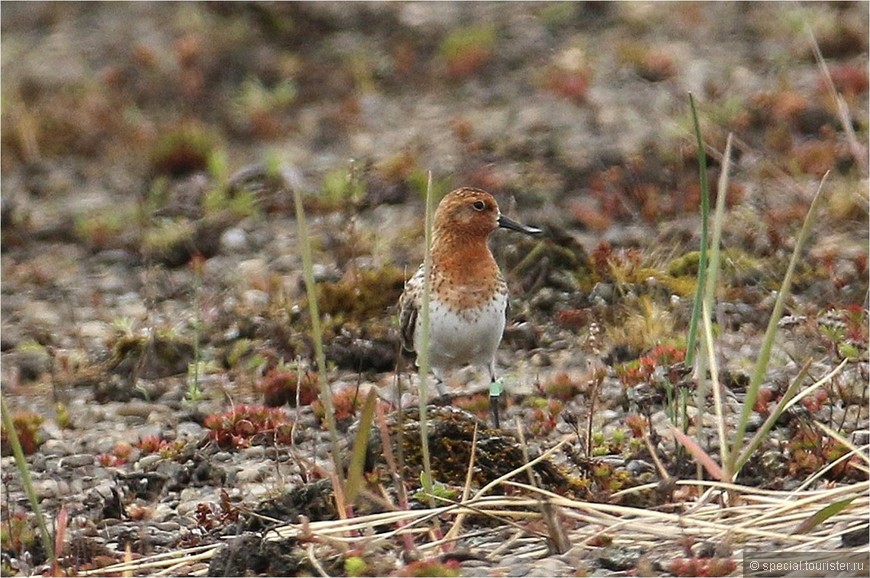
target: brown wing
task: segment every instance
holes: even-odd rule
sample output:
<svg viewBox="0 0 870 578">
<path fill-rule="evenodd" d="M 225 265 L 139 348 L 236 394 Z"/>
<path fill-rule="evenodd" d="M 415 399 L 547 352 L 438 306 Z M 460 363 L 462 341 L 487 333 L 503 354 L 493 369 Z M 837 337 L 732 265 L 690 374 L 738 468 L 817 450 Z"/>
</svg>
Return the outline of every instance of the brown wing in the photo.
<svg viewBox="0 0 870 578">
<path fill-rule="evenodd" d="M 400 299 L 399 310 L 399 314 L 400 332 L 402 341 L 402 345 L 404 349 L 410 352 L 415 351 L 414 342 L 414 335 L 417 321 L 418 309 L 415 303 L 413 303 L 413 299 Z M 403 298 L 406 296 L 403 293 Z"/>
<path fill-rule="evenodd" d="M 422 266 L 406 284 L 404 290 L 399 299 L 399 322 L 403 349 L 411 352 L 415 351 L 414 337 L 420 304 L 419 297 L 422 285 L 423 275 Z"/>
</svg>

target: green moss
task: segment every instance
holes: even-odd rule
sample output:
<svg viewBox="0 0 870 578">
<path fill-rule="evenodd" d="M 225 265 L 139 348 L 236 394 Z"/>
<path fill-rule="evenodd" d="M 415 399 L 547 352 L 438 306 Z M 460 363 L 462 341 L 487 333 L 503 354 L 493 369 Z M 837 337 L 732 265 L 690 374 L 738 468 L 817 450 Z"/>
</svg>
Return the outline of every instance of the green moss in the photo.
<svg viewBox="0 0 870 578">
<path fill-rule="evenodd" d="M 469 76 L 475 73 L 489 61 L 495 48 L 497 37 L 496 26 L 489 24 L 465 27 L 451 32 L 442 42 L 439 48 L 439 55 L 446 67 L 448 75 L 458 78 Z"/>
<path fill-rule="evenodd" d="M 101 209 L 76 217 L 74 225 L 76 236 L 89 247 L 95 250 L 100 250 L 126 245 L 131 239 L 131 223 L 137 222 L 139 214 L 138 209 L 132 206 L 114 206 L 107 209 Z"/>
<path fill-rule="evenodd" d="M 362 322 L 375 318 L 382 317 L 389 308 L 394 306 L 404 286 L 404 273 L 397 267 L 389 266 L 381 269 L 357 271 L 334 283 L 322 283 L 318 285 L 318 306 L 321 314 L 334 316 L 338 320 Z"/>
<path fill-rule="evenodd" d="M 142 240 L 142 252 L 147 256 L 165 262 L 167 254 L 179 251 L 187 251 L 193 245 L 195 226 L 189 220 L 181 218 L 179 219 L 161 219 L 153 226 L 145 231 Z"/>
<path fill-rule="evenodd" d="M 39 431 L 44 419 L 41 415 L 31 412 L 15 412 L 12 416 L 13 425 L 23 452 L 27 455 L 34 454 L 43 442 L 42 435 Z M 6 428 L 2 427 L 0 430 L 0 446 L 2 446 L 2 456 L 12 455 L 12 449 Z"/>
<path fill-rule="evenodd" d="M 360 556 L 350 556 L 344 560 L 344 565 L 345 575 L 352 577 L 366 576 L 369 566 L 365 559 Z"/>
<path fill-rule="evenodd" d="M 167 175 L 176 177 L 198 171 L 205 171 L 209 168 L 211 155 L 219 148 L 218 139 L 205 127 L 198 123 L 188 122 L 170 129 L 163 133 L 149 153 L 149 164 L 154 174 L 159 175 Z"/>
</svg>

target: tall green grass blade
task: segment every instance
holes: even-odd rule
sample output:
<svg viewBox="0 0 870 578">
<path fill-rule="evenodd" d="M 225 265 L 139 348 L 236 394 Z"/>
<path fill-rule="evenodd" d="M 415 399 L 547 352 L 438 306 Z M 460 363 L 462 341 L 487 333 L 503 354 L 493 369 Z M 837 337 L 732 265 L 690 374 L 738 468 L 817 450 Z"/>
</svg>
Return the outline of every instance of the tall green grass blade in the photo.
<svg viewBox="0 0 870 578">
<path fill-rule="evenodd" d="M 700 355 L 697 374 L 698 384 L 696 402 L 700 417 L 698 424 L 703 422 L 703 416 L 706 407 L 707 389 L 706 369 L 708 365 L 713 379 L 714 395 L 714 403 L 717 420 L 717 429 L 719 438 L 721 462 L 727 473 L 727 440 L 725 436 L 725 427 L 718 378 L 718 373 L 713 342 L 711 312 L 715 310 L 715 301 L 721 254 L 721 236 L 724 220 L 724 211 L 728 187 L 732 141 L 732 134 L 728 134 L 717 189 L 717 199 L 713 223 L 712 238 L 702 308 L 704 328 L 702 335 L 700 350 L 707 355 Z"/>
<path fill-rule="evenodd" d="M 730 481 L 728 444 L 725 432 L 726 427 L 721 392 L 721 387 L 718 375 L 718 365 L 715 355 L 715 351 L 713 343 L 712 326 L 708 304 L 705 301 L 702 316 L 704 332 L 702 341 L 706 347 L 707 356 L 701 356 L 699 360 L 709 363 L 713 391 L 714 405 L 720 449 L 720 462 L 724 470 L 724 476 L 721 481 Z M 699 405 L 700 418 L 698 423 L 703 423 L 703 413 L 701 409 L 705 405 Z M 706 384 L 706 379 L 699 378 L 699 390 L 701 384 Z M 699 404 L 704 404 L 705 398 L 699 398 Z"/>
<path fill-rule="evenodd" d="M 739 472 L 762 442 L 764 438 L 785 410 L 791 405 L 790 402 L 800 387 L 809 372 L 813 360 L 807 360 L 795 378 L 789 386 L 778 403 L 755 433 L 749 443 L 743 448 L 734 465 L 735 472 Z M 728 481 L 733 481 L 735 476 L 731 476 Z"/>
<path fill-rule="evenodd" d="M 746 395 L 731 450 L 731 462 L 728 469 L 735 478 L 740 471 L 736 467 L 736 459 L 743 444 L 743 440 L 748 422 L 754 407 L 759 389 L 766 373 L 774 341 L 778 330 L 778 326 L 786 300 L 789 295 L 793 275 L 804 246 L 819 208 L 822 190 L 831 171 L 827 171 L 822 178 L 814 197 L 799 234 L 785 275 L 775 302 L 750 382 L 747 388 Z"/>
<path fill-rule="evenodd" d="M 699 176 L 701 203 L 701 230 L 700 253 L 697 278 L 697 284 L 687 341 L 686 364 L 690 367 L 694 365 L 697 336 L 698 323 L 701 311 L 701 301 L 703 297 L 707 265 L 708 231 L 709 201 L 709 190 L 706 165 L 706 156 L 701 134 L 697 112 L 693 95 L 689 93 L 690 102 L 697 145 L 699 169 Z"/>
<path fill-rule="evenodd" d="M 320 398 L 323 405 L 328 430 L 330 434 L 332 455 L 336 476 L 340 483 L 344 479 L 339 443 L 339 438 L 335 418 L 331 388 L 326 375 L 326 363 L 322 337 L 322 330 L 317 301 L 317 288 L 313 272 L 313 263 L 308 225 L 306 220 L 301 192 L 299 186 L 292 186 L 296 212 L 299 239 L 303 262 L 303 273 L 311 321 L 312 338 L 315 349 L 315 356 L 318 369 L 318 379 L 320 387 Z M 336 488 L 336 493 L 343 493 L 342 488 Z"/>
<path fill-rule="evenodd" d="M 798 526 L 793 533 L 798 534 L 806 534 L 822 523 L 845 509 L 855 498 L 855 496 L 835 502 L 826 506 L 809 517 Z"/>
<path fill-rule="evenodd" d="M 735 466 L 738 472 L 749 459 L 766 434 L 773 426 L 782 414 L 795 404 L 831 380 L 850 362 L 845 358 L 840 364 L 822 378 L 798 394 L 797 393 L 802 383 L 808 375 L 813 359 L 807 360 L 778 403 L 762 425 L 757 431 L 747 446 L 742 451 L 736 462 Z"/>
<path fill-rule="evenodd" d="M 13 452 L 17 467 L 21 476 L 23 489 L 28 498 L 36 518 L 41 540 L 48 560 L 54 561 L 55 557 L 52 541 L 31 479 L 28 465 L 14 426 L 14 422 L 5 400 L 5 396 L 0 395 L 0 413 L 2 413 L 2 420 L 7 433 L 8 440 Z"/>
<path fill-rule="evenodd" d="M 433 483 L 428 438 L 428 422 L 427 418 L 428 392 L 429 355 L 430 337 L 430 291 L 431 252 L 433 221 L 433 215 L 432 174 L 430 170 L 428 176 L 425 205 L 425 244 L 424 267 L 424 281 L 422 301 L 422 308 L 420 312 L 421 334 L 421 343 L 417 350 L 419 374 L 419 410 L 421 445 L 421 451 L 423 463 L 423 472 L 421 478 L 423 489 L 426 495 L 430 497 L 430 506 L 434 506 L 434 502 L 431 497 L 433 493 Z"/>
<path fill-rule="evenodd" d="M 359 421 L 357 433 L 353 443 L 345 487 L 345 495 L 348 503 L 352 503 L 358 494 L 363 482 L 363 475 L 369 435 L 372 429 L 377 401 L 377 393 L 375 389 L 369 389 Z"/>
</svg>

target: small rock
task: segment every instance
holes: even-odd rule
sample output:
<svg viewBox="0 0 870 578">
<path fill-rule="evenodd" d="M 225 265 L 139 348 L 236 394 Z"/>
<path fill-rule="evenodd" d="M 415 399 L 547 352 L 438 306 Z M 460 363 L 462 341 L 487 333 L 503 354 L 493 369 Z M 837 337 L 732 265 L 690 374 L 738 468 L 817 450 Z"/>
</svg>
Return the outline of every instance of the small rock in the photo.
<svg viewBox="0 0 870 578">
<path fill-rule="evenodd" d="M 93 465 L 95 461 L 93 454 L 75 454 L 61 459 L 59 464 L 62 469 L 82 467 L 85 466 Z"/>
<path fill-rule="evenodd" d="M 94 260 L 104 264 L 125 264 L 130 263 L 133 259 L 133 255 L 128 251 L 124 249 L 108 249 L 106 250 L 100 251 L 94 255 Z"/>
<path fill-rule="evenodd" d="M 746 427 L 746 432 L 752 432 L 757 431 L 759 427 L 764 423 L 764 419 L 761 415 L 754 411 L 750 416 L 747 422 Z"/>
<path fill-rule="evenodd" d="M 512 565 L 505 576 L 512 578 L 522 577 L 528 575 L 531 569 L 527 564 L 520 564 L 518 565 Z"/>
<path fill-rule="evenodd" d="M 614 286 L 609 283 L 597 282 L 590 293 L 590 299 L 594 301 L 599 301 L 605 304 L 612 302 L 614 295 Z"/>
<path fill-rule="evenodd" d="M 211 457 L 212 461 L 223 462 L 228 462 L 232 460 L 234 456 L 230 453 L 225 451 L 221 451 L 216 453 Z"/>
<path fill-rule="evenodd" d="M 236 474 L 236 478 L 238 482 L 242 483 L 261 482 L 267 474 L 268 465 L 266 464 L 259 463 L 254 465 L 241 468 Z"/>
<path fill-rule="evenodd" d="M 85 321 L 78 326 L 78 330 L 81 337 L 98 340 L 106 340 L 111 335 L 112 331 L 111 327 L 107 323 L 100 321 L 93 320 L 89 321 Z"/>
<path fill-rule="evenodd" d="M 205 429 L 199 424 L 195 422 L 186 421 L 178 424 L 176 430 L 176 439 L 184 441 L 193 440 L 199 440 L 204 435 Z"/>
<path fill-rule="evenodd" d="M 158 464 L 164 459 L 158 454 L 150 454 L 140 458 L 137 462 L 140 468 L 144 471 L 151 471 L 157 468 Z"/>
<path fill-rule="evenodd" d="M 60 324 L 61 320 L 57 306 L 45 301 L 38 300 L 34 300 L 25 303 L 21 310 L 20 315 L 27 325 L 37 326 L 54 327 Z"/>
<path fill-rule="evenodd" d="M 265 448 L 262 446 L 252 446 L 242 450 L 240 453 L 240 457 L 244 460 L 260 460 L 264 459 L 266 455 Z"/>
<path fill-rule="evenodd" d="M 40 499 L 55 498 L 59 496 L 60 494 L 58 481 L 51 479 L 45 479 L 39 480 L 33 482 L 34 491 Z"/>
<path fill-rule="evenodd" d="M 176 517 L 176 512 L 174 507 L 164 502 L 161 502 L 155 506 L 152 512 L 151 519 L 159 522 L 156 526 L 164 530 L 171 531 L 167 528 L 162 526 L 162 524 L 171 524 L 181 527 L 177 522 L 160 522 L 163 521 L 172 519 Z"/>
<path fill-rule="evenodd" d="M 226 230 L 221 234 L 220 241 L 221 250 L 226 253 L 244 253 L 248 248 L 248 244 L 247 233 L 242 229 L 237 227 L 233 227 Z"/>
<path fill-rule="evenodd" d="M 147 419 L 151 413 L 160 408 L 155 404 L 138 401 L 132 401 L 119 406 L 116 411 L 117 415 L 122 416 L 132 416 Z M 147 435 L 155 435 L 154 433 L 150 433 Z M 159 434 L 159 431 L 155 433 Z"/>
<path fill-rule="evenodd" d="M 178 536 L 177 532 L 164 532 L 155 528 L 148 528 L 148 543 L 160 546 L 168 546 L 178 541 Z"/>
<path fill-rule="evenodd" d="M 165 521 L 167 522 L 156 523 L 155 526 L 156 529 L 166 532 L 176 532 L 180 530 L 181 526 L 178 522 L 172 521 Z"/>
<path fill-rule="evenodd" d="M 248 289 L 242 293 L 242 302 L 249 307 L 261 308 L 267 306 L 269 302 L 269 293 L 255 289 Z"/>
<path fill-rule="evenodd" d="M 247 489 L 249 494 L 253 498 L 258 500 L 263 499 L 271 495 L 274 490 L 274 485 L 269 485 L 258 483 L 250 485 Z"/>
<path fill-rule="evenodd" d="M 537 577 L 562 576 L 569 574 L 569 567 L 565 562 L 557 558 L 552 557 L 536 562 L 528 575 Z"/>
<path fill-rule="evenodd" d="M 67 456 L 73 453 L 72 449 L 68 443 L 58 439 L 49 439 L 44 442 L 40 448 L 40 450 L 43 454 L 53 456 Z"/>
<path fill-rule="evenodd" d="M 629 462 L 626 466 L 627 470 L 632 477 L 635 477 L 644 472 L 650 472 L 655 470 L 653 465 L 643 460 L 634 459 Z"/>
</svg>

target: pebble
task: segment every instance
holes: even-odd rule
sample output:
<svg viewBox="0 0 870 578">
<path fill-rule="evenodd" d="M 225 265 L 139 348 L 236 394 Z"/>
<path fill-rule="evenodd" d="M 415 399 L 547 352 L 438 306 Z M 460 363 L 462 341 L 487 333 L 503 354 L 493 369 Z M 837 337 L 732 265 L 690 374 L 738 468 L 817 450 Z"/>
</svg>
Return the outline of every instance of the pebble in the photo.
<svg viewBox="0 0 870 578">
<path fill-rule="evenodd" d="M 50 479 L 35 480 L 33 483 L 34 490 L 37 496 L 41 499 L 58 497 L 60 494 L 58 480 Z"/>
<path fill-rule="evenodd" d="M 49 439 L 44 442 L 40 448 L 41 453 L 48 456 L 67 456 L 73 453 L 71 446 L 65 441 L 57 439 Z"/>
<path fill-rule="evenodd" d="M 99 262 L 106 264 L 124 264 L 129 262 L 134 258 L 129 251 L 122 249 L 108 249 L 99 252 L 94 255 L 94 259 Z"/>
<path fill-rule="evenodd" d="M 90 454 L 75 454 L 61 459 L 59 464 L 61 468 L 74 468 L 93 465 L 95 461 L 94 455 Z"/>
<path fill-rule="evenodd" d="M 185 441 L 192 440 L 198 440 L 204 435 L 205 429 L 199 423 L 186 421 L 178 424 L 176 428 L 176 439 Z"/>
<path fill-rule="evenodd" d="M 161 524 L 170 522 L 168 521 L 177 519 L 176 508 L 177 504 L 164 501 L 154 506 L 151 515 L 151 519 L 157 523 L 156 525 L 162 529 L 166 530 L 169 528 L 163 528 Z M 178 522 L 171 522 L 171 523 L 178 524 Z"/>
<path fill-rule="evenodd" d="M 242 450 L 240 453 L 240 458 L 243 460 L 260 460 L 264 459 L 266 455 L 266 451 L 265 447 L 261 446 L 252 446 Z"/>
<path fill-rule="evenodd" d="M 545 367 L 551 365 L 551 360 L 549 356 L 545 353 L 540 351 L 533 354 L 530 360 L 531 364 L 536 367 Z"/>
<path fill-rule="evenodd" d="M 61 320 L 57 306 L 45 301 L 37 300 L 33 300 L 26 303 L 20 312 L 20 315 L 27 325 L 36 326 L 54 327 L 60 324 Z"/>
<path fill-rule="evenodd" d="M 563 576 L 569 574 L 570 567 L 560 559 L 554 557 L 550 557 L 539 561 L 535 563 L 528 574 L 530 576 L 540 577 L 553 576 Z"/>
<path fill-rule="evenodd" d="M 242 229 L 238 227 L 230 227 L 221 234 L 220 241 L 221 250 L 225 253 L 244 253 L 248 248 L 248 244 L 247 233 Z"/>
<path fill-rule="evenodd" d="M 528 575 L 531 569 L 528 565 L 524 564 L 518 565 L 512 565 L 509 569 L 506 575 L 511 578 L 522 577 Z"/>
<path fill-rule="evenodd" d="M 149 471 L 153 470 L 164 460 L 160 455 L 155 453 L 156 454 L 151 454 L 141 457 L 137 462 L 139 467 L 144 471 Z"/>
<path fill-rule="evenodd" d="M 268 465 L 259 463 L 241 468 L 236 474 L 236 480 L 241 483 L 261 482 L 267 474 Z"/>
<path fill-rule="evenodd" d="M 242 293 L 242 302 L 249 307 L 265 307 L 269 302 L 270 297 L 267 292 L 255 289 L 248 289 Z"/>
<path fill-rule="evenodd" d="M 116 410 L 117 415 L 128 417 L 139 417 L 145 419 L 147 419 L 154 410 L 159 408 L 157 408 L 156 404 L 140 401 L 133 401 L 120 405 Z"/>
<path fill-rule="evenodd" d="M 82 337 L 87 338 L 101 340 L 106 340 L 111 334 L 112 330 L 108 323 L 100 321 L 85 321 L 79 325 L 78 331 Z"/>
</svg>

